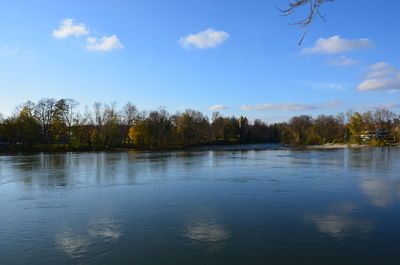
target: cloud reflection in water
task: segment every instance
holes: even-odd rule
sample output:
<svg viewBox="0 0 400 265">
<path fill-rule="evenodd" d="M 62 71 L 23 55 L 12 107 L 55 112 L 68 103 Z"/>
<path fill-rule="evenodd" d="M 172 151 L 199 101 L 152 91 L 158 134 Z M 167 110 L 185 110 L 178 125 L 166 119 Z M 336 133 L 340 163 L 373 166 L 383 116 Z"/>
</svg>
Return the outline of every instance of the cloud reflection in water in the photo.
<svg viewBox="0 0 400 265">
<path fill-rule="evenodd" d="M 74 258 L 78 258 L 84 255 L 87 251 L 87 247 L 89 246 L 90 242 L 90 238 L 83 236 L 78 235 L 73 233 L 69 231 L 68 231 L 57 234 L 55 239 L 58 246 L 58 247 L 71 257 Z"/>
<path fill-rule="evenodd" d="M 229 238 L 230 237 L 230 233 L 226 230 L 220 224 L 213 222 L 197 222 L 199 223 L 190 224 L 187 229 L 185 233 L 186 237 L 190 238 L 190 239 L 199 241 L 208 242 L 216 242 L 223 241 Z"/>
<path fill-rule="evenodd" d="M 184 237 L 190 240 L 188 243 L 191 247 L 207 251 L 207 252 L 214 253 L 218 251 L 224 247 L 227 240 L 231 237 L 231 233 L 225 228 L 218 217 L 218 213 L 213 209 L 206 208 L 201 210 L 193 215 L 187 222 L 184 229 L 183 234 Z"/>
<path fill-rule="evenodd" d="M 122 234 L 120 225 L 113 221 L 109 219 L 101 219 L 89 225 L 88 233 L 90 237 L 90 238 L 104 240 L 108 241 L 111 240 L 115 240 L 119 238 Z"/>
<path fill-rule="evenodd" d="M 312 223 L 316 225 L 317 230 L 322 233 L 324 233 L 336 238 L 342 238 L 350 236 L 366 234 L 372 230 L 373 226 L 372 222 L 365 220 L 357 219 L 353 219 L 349 217 L 345 216 L 333 215 L 315 215 L 308 218 Z"/>
<path fill-rule="evenodd" d="M 108 242 L 116 240 L 122 236 L 121 227 L 118 223 L 109 218 L 100 218 L 95 221 L 89 224 L 87 232 L 83 235 L 78 234 L 71 231 L 71 229 L 58 233 L 55 237 L 56 244 L 59 248 L 72 258 L 79 258 L 85 256 L 89 251 L 90 246 L 97 243 L 101 243 Z"/>
<path fill-rule="evenodd" d="M 398 181 L 390 180 L 382 178 L 383 179 L 373 178 L 367 178 L 362 180 L 361 187 L 368 198 L 373 205 L 379 207 L 385 207 L 394 202 L 400 198 L 400 182 Z"/>
</svg>

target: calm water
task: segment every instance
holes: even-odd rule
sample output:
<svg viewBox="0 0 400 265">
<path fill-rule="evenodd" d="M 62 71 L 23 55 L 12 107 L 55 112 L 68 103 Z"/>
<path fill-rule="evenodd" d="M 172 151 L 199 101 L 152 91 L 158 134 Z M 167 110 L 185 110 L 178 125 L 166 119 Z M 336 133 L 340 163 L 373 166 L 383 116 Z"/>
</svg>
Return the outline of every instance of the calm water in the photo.
<svg viewBox="0 0 400 265">
<path fill-rule="evenodd" d="M 0 265 L 23 264 L 169 264 L 173 265 L 204 264 L 316 264 L 320 265 L 333 264 L 400 264 L 400 148 L 368 148 L 355 150 L 252 150 L 242 151 L 232 150 L 147 153 L 78 153 L 0 156 Z"/>
</svg>

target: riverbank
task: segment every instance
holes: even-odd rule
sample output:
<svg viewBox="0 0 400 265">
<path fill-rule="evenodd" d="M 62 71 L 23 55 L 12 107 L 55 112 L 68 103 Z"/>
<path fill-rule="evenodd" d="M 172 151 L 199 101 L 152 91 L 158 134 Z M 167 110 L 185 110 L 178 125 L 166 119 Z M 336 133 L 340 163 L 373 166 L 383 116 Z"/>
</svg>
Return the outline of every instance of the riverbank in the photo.
<svg viewBox="0 0 400 265">
<path fill-rule="evenodd" d="M 327 144 L 317 145 L 307 145 L 306 148 L 309 149 L 337 149 L 354 148 L 358 148 L 373 147 L 369 144 L 350 144 L 344 143 L 340 144 L 336 143 L 335 144 L 331 143 L 325 143 Z M 399 146 L 399 144 L 394 144 L 390 146 Z"/>
<path fill-rule="evenodd" d="M 244 142 L 238 142 L 234 143 L 230 142 L 217 142 L 210 144 L 196 145 L 178 148 L 179 147 L 171 148 L 147 148 L 125 147 L 94 148 L 86 147 L 71 147 L 67 145 L 53 145 L 25 147 L 21 146 L 5 146 L 2 148 L 0 148 L 0 153 L 37 153 L 41 152 L 52 153 L 75 152 L 116 152 L 131 151 L 140 152 L 163 151 L 174 151 L 197 150 L 245 150 L 258 149 L 256 150 L 265 149 L 275 149 L 285 147 L 282 143 L 272 143 L 268 142 L 264 143 Z"/>
<path fill-rule="evenodd" d="M 124 147 L 118 148 L 69 148 L 65 146 L 56 146 L 59 148 L 44 148 L 46 147 L 38 148 L 10 148 L 0 149 L 0 154 L 27 153 L 39 153 L 43 152 L 48 153 L 83 152 L 123 152 L 128 151 L 141 152 L 164 151 L 162 152 L 177 151 L 228 151 L 251 150 L 265 150 L 269 149 L 273 150 L 280 149 L 334 149 L 359 148 L 374 147 L 369 144 L 359 144 L 337 143 L 329 143 L 318 145 L 294 146 L 286 145 L 282 143 L 244 143 L 228 144 L 203 145 L 180 148 L 149 149 L 131 148 Z M 399 146 L 399 144 L 393 144 L 389 146 Z"/>
</svg>

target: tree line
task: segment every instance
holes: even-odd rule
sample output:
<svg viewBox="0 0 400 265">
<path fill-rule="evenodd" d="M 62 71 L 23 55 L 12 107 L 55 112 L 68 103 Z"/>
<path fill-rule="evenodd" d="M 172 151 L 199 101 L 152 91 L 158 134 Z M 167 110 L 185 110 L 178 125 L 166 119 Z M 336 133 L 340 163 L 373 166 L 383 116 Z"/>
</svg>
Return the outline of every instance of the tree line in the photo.
<svg viewBox="0 0 400 265">
<path fill-rule="evenodd" d="M 218 112 L 213 113 L 211 119 L 199 111 L 189 109 L 185 111 L 171 114 L 164 108 L 150 111 L 139 111 L 133 103 L 128 103 L 119 110 L 115 103 L 109 104 L 95 103 L 90 107 L 85 107 L 84 111 L 79 111 L 78 102 L 72 99 L 60 99 L 44 98 L 35 103 L 29 101 L 17 107 L 13 114 L 8 117 L 3 117 L 0 113 L 0 140 L 1 146 L 11 149 L 40 150 L 94 150 L 124 148 L 149 149 L 162 149 L 185 148 L 191 146 L 236 143 L 277 142 L 294 145 L 353 142 L 362 143 L 364 131 L 374 132 L 378 130 L 386 132 L 384 141 L 399 139 L 399 116 L 385 109 L 380 109 L 373 112 L 369 111 L 362 113 L 348 111 L 346 114 L 330 115 L 321 115 L 315 118 L 305 115 L 292 117 L 288 122 L 268 124 L 257 119 L 250 124 L 246 117 L 224 117 Z"/>
<path fill-rule="evenodd" d="M 95 103 L 90 107 L 85 107 L 84 111 L 79 111 L 77 101 L 72 99 L 63 99 L 57 100 L 50 98 L 44 98 L 35 103 L 29 101 L 18 106 L 12 115 L 8 117 L 0 116 L 0 143 L 10 149 L 61 150 L 94 150 L 120 148 L 156 149 L 183 148 L 199 145 L 247 142 L 280 142 L 279 130 L 276 125 L 268 125 L 258 119 L 250 126 L 246 118 L 224 117 L 218 112 L 213 113 L 211 120 L 201 112 L 189 109 L 185 111 L 171 114 L 163 108 L 150 111 L 139 111 L 133 103 L 128 103 L 119 110 L 115 103 L 109 104 Z"/>
<path fill-rule="evenodd" d="M 386 109 L 382 108 L 374 111 L 366 111 L 362 113 L 350 110 L 345 113 L 340 113 L 336 116 L 330 115 L 320 115 L 314 119 L 310 116 L 304 115 L 292 117 L 289 122 L 282 125 L 282 134 L 281 138 L 284 143 L 295 145 L 311 145 L 329 143 L 368 143 L 372 145 L 381 146 L 391 144 L 399 141 L 400 137 L 400 116 Z"/>
</svg>

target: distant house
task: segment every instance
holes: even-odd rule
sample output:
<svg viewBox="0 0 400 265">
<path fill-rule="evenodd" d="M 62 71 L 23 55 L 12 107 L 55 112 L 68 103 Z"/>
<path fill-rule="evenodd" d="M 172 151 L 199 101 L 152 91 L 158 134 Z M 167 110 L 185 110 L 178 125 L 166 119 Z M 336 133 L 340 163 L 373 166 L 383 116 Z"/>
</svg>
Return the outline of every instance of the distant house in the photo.
<svg viewBox="0 0 400 265">
<path fill-rule="evenodd" d="M 370 141 L 374 139 L 380 139 L 389 140 L 391 139 L 389 131 L 380 129 L 376 129 L 378 130 L 371 130 L 365 131 L 358 136 L 363 140 L 361 141 Z"/>
<path fill-rule="evenodd" d="M 373 139 L 375 135 L 373 131 L 371 131 L 367 130 L 369 131 L 365 131 L 358 136 L 363 140 L 361 141 L 371 141 Z"/>
<path fill-rule="evenodd" d="M 389 131 L 380 129 L 379 129 L 377 130 L 376 131 L 376 138 L 379 139 L 389 139 L 391 138 L 390 135 Z"/>
</svg>

